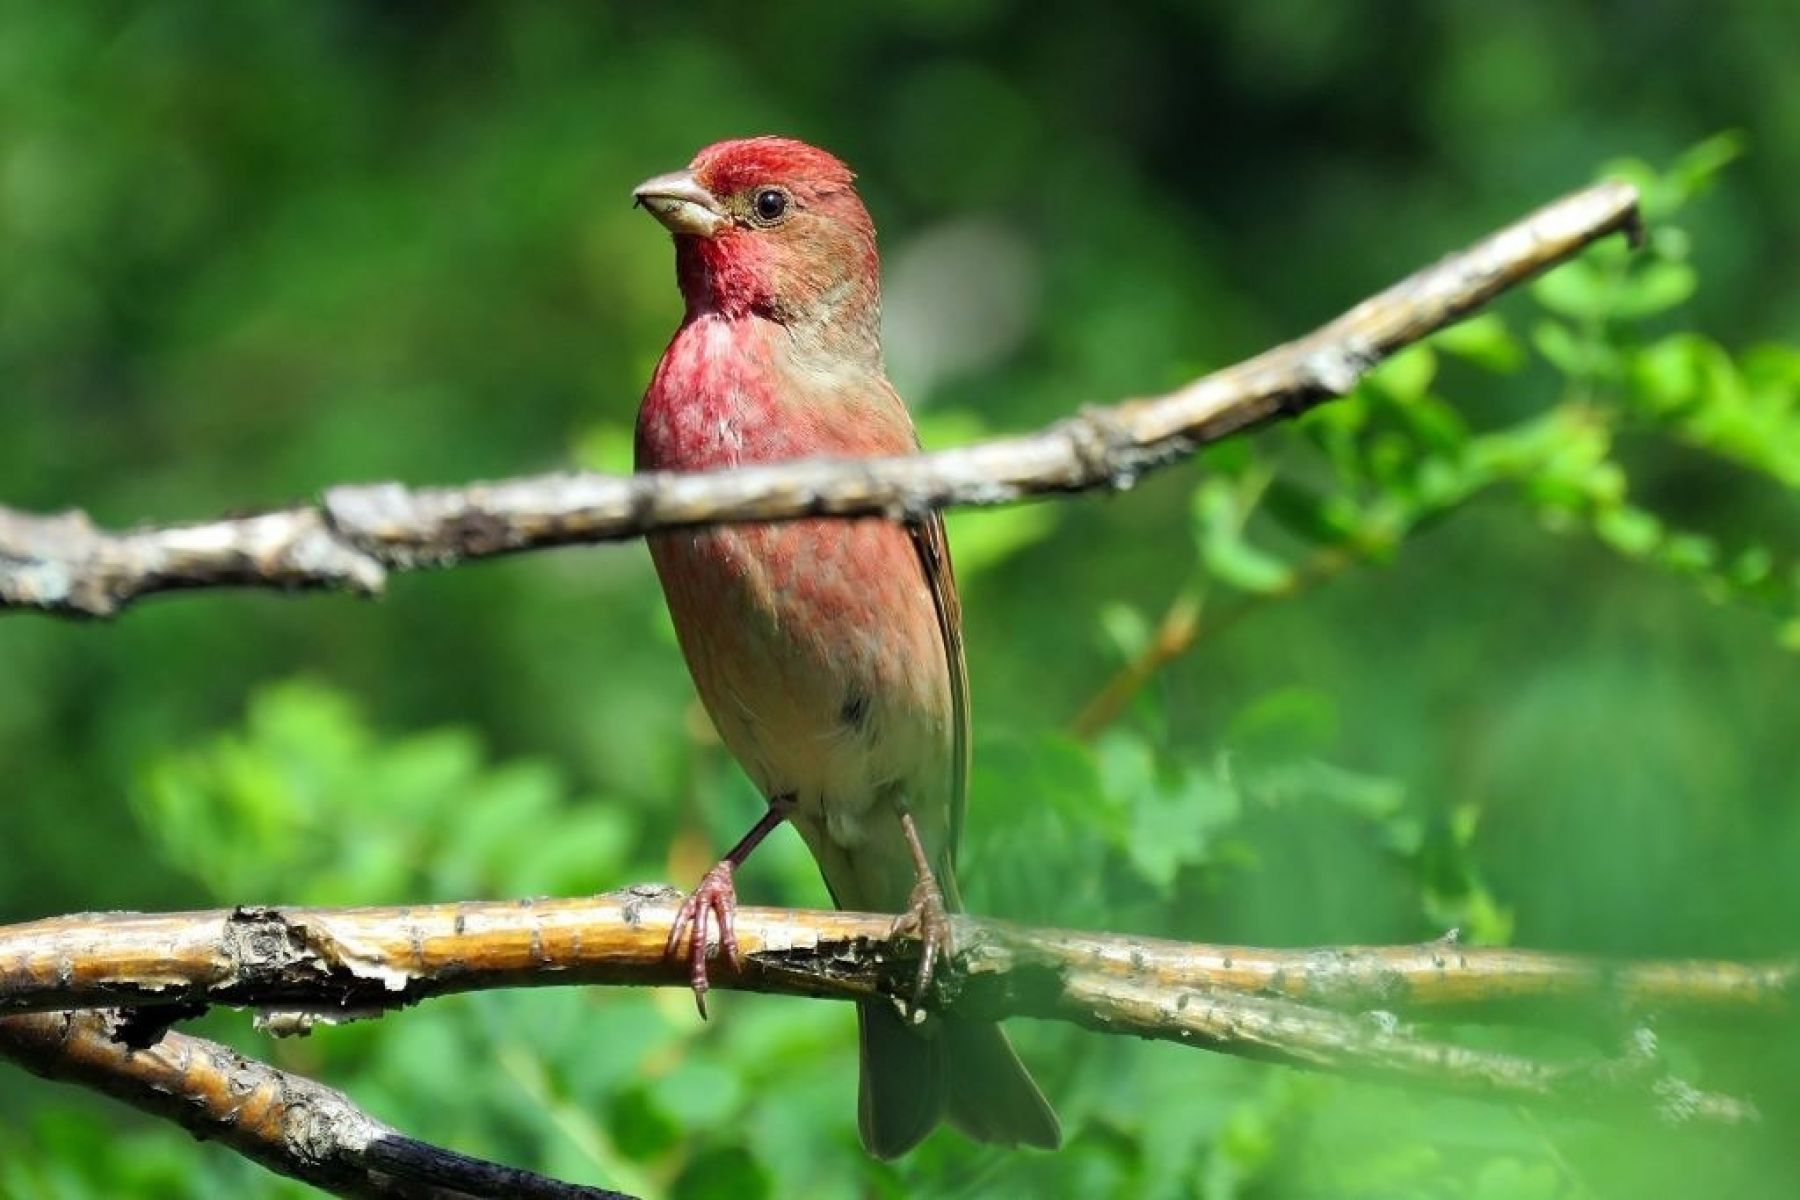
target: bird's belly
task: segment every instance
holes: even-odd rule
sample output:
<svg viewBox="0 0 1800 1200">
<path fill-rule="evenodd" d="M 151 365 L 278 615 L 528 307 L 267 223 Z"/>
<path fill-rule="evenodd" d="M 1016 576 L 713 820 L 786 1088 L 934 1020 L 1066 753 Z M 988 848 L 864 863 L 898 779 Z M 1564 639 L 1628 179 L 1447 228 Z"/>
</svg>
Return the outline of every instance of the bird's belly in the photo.
<svg viewBox="0 0 1800 1200">
<path fill-rule="evenodd" d="M 793 795 L 795 820 L 841 903 L 891 908 L 905 899 L 911 864 L 899 837 L 898 810 L 902 805 L 916 813 L 934 857 L 946 846 L 953 747 L 948 672 L 934 605 L 907 531 L 885 521 L 799 521 L 773 526 L 730 526 L 656 536 L 650 544 L 682 648 L 705 706 L 726 745 L 767 797 Z"/>
</svg>

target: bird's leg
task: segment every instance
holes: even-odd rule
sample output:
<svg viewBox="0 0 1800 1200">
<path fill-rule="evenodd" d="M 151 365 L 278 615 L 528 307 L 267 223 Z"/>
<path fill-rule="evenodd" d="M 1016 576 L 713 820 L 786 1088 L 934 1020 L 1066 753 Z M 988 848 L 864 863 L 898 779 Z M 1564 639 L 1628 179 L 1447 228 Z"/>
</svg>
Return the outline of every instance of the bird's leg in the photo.
<svg viewBox="0 0 1800 1200">
<path fill-rule="evenodd" d="M 734 930 L 736 900 L 734 872 L 765 837 L 783 822 L 793 809 L 796 798 L 791 792 L 770 798 L 767 811 L 739 842 L 708 872 L 684 902 L 671 927 L 665 950 L 667 956 L 676 957 L 683 932 L 692 927 L 689 949 L 690 981 L 701 1018 L 707 1018 L 706 992 L 709 988 L 706 965 L 709 925 L 716 924 L 721 949 L 734 971 L 741 969 L 741 960 Z"/>
<path fill-rule="evenodd" d="M 921 943 L 920 959 L 912 1001 L 913 1011 L 918 1011 L 930 985 L 938 960 L 954 955 L 953 934 L 945 901 L 911 814 L 902 810 L 899 818 L 913 858 L 917 878 L 909 900 L 908 911 L 897 918 L 892 928 L 893 935 L 910 934 L 917 936 Z"/>
</svg>

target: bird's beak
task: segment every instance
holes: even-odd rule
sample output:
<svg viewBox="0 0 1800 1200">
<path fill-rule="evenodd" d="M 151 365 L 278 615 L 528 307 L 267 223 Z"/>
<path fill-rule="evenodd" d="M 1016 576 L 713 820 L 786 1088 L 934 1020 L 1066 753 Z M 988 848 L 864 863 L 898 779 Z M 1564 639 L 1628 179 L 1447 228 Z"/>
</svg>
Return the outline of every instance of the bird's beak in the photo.
<svg viewBox="0 0 1800 1200">
<path fill-rule="evenodd" d="M 634 200 L 673 233 L 710 237 L 728 225 L 729 217 L 715 197 L 697 181 L 691 171 L 683 170 L 654 177 L 639 185 L 633 192 Z"/>
</svg>

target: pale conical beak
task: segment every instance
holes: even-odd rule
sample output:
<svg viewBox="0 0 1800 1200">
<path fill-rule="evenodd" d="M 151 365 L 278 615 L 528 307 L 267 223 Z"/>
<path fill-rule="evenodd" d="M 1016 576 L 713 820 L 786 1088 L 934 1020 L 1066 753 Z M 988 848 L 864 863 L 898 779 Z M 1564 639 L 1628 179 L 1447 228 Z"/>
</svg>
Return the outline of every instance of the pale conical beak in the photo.
<svg viewBox="0 0 1800 1200">
<path fill-rule="evenodd" d="M 642 206 L 673 233 L 709 237 L 728 225 L 730 218 L 718 201 L 707 189 L 698 183 L 691 171 L 683 170 L 654 177 L 639 185 L 633 192 L 635 203 Z"/>
</svg>

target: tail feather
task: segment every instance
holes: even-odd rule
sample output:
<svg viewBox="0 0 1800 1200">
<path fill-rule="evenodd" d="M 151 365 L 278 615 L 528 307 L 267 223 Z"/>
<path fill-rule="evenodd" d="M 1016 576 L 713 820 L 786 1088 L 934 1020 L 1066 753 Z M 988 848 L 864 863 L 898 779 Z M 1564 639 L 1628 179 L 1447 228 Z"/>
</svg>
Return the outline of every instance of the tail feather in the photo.
<svg viewBox="0 0 1800 1200">
<path fill-rule="evenodd" d="M 1061 1142 L 1057 1118 L 997 1026 L 942 1018 L 925 1027 L 910 1027 L 892 1007 L 884 1004 L 859 1005 L 862 1069 L 859 1097 L 859 1127 L 864 1144 L 876 1157 L 894 1158 L 912 1148 L 946 1115 L 953 1125 L 974 1140 L 1008 1146 L 1024 1145 L 1054 1150 Z"/>
<path fill-rule="evenodd" d="M 940 1039 L 950 1064 L 947 1104 L 948 1119 L 957 1128 L 975 1140 L 1005 1146 L 1025 1145 L 1053 1151 L 1060 1145 L 1059 1120 L 998 1025 L 970 1023 L 947 1018 Z"/>
<path fill-rule="evenodd" d="M 939 1121 L 945 1102 L 944 1048 L 938 1038 L 927 1038 L 907 1026 L 898 1013 L 887 1004 L 863 1004 L 858 1006 L 861 1062 L 859 1093 L 859 1129 L 864 1146 L 876 1157 L 887 1159 L 899 1156 L 921 1141 Z"/>
</svg>

